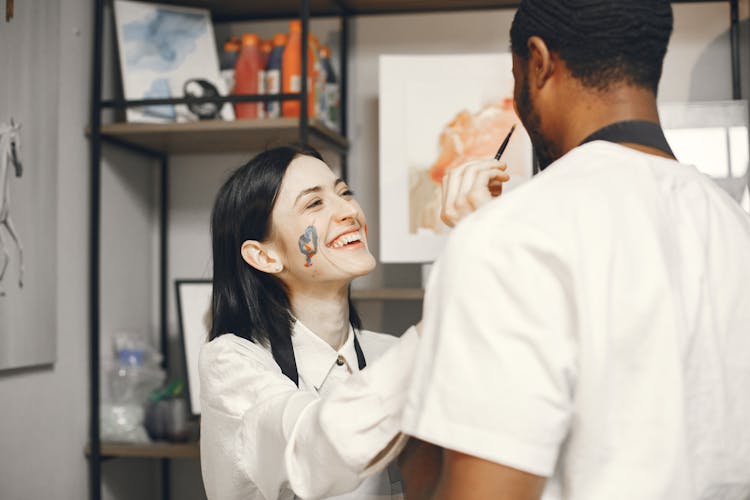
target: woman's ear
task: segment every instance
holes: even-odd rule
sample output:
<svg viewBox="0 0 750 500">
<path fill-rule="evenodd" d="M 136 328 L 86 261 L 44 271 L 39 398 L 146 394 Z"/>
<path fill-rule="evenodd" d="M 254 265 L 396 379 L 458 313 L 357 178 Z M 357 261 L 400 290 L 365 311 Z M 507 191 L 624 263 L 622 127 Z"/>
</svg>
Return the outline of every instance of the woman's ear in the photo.
<svg viewBox="0 0 750 500">
<path fill-rule="evenodd" d="M 242 245 L 241 250 L 241 254 L 244 261 L 257 270 L 270 274 L 276 274 L 283 271 L 283 265 L 277 253 L 269 246 L 254 240 L 247 240 Z"/>
</svg>

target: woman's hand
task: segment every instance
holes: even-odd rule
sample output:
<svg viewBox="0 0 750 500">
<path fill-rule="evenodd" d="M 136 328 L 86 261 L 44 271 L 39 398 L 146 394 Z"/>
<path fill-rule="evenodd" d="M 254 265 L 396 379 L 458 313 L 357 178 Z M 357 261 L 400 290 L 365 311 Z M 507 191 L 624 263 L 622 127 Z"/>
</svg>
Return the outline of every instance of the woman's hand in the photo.
<svg viewBox="0 0 750 500">
<path fill-rule="evenodd" d="M 505 172 L 507 166 L 493 159 L 471 161 L 448 171 L 442 179 L 442 196 L 441 219 L 446 225 L 453 227 L 464 217 L 478 208 L 494 197 L 500 196 L 502 192 L 502 185 L 510 179 L 509 175 Z"/>
</svg>

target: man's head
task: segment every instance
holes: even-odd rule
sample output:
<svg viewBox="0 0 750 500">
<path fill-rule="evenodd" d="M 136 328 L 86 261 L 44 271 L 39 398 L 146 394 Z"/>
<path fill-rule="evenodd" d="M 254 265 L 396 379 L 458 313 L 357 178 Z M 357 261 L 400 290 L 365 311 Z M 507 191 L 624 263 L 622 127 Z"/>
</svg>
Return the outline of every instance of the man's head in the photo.
<svg viewBox="0 0 750 500">
<path fill-rule="evenodd" d="M 663 63 L 672 29 L 673 21 L 670 0 L 522 0 L 511 27 L 511 45 L 514 58 L 515 92 L 517 110 L 531 136 L 542 166 L 546 166 L 564 153 L 556 137 L 567 125 L 564 110 L 587 96 L 604 96 L 613 89 L 630 88 L 655 96 L 661 75 Z"/>
</svg>

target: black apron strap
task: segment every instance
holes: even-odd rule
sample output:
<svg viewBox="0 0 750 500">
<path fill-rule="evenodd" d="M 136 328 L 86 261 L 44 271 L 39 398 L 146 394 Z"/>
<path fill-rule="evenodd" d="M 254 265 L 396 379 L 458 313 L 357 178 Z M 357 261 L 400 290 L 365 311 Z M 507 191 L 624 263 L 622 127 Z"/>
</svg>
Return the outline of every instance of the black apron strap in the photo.
<svg viewBox="0 0 750 500">
<path fill-rule="evenodd" d="M 356 353 L 358 364 L 360 371 L 366 367 L 366 361 L 358 339 L 356 333 L 354 333 L 354 346 Z"/>
<path fill-rule="evenodd" d="M 673 152 L 667 141 L 661 126 L 657 123 L 645 121 L 634 120 L 617 122 L 602 128 L 592 134 L 582 141 L 581 145 L 591 142 L 601 140 L 616 143 L 627 143 L 636 144 L 657 149 L 670 156 L 675 157 Z"/>
<path fill-rule="evenodd" d="M 274 359 L 279 366 L 283 374 L 291 380 L 299 387 L 299 377 L 292 342 L 291 335 L 282 339 L 272 338 L 270 342 L 272 354 Z M 360 371 L 366 367 L 366 361 L 356 333 L 355 332 L 353 341 L 359 367 Z"/>
<path fill-rule="evenodd" d="M 274 359 L 281 369 L 282 373 L 295 383 L 294 384 L 299 387 L 299 379 L 293 347 L 291 335 L 287 335 L 282 338 L 271 338 L 270 341 L 272 354 Z"/>
</svg>

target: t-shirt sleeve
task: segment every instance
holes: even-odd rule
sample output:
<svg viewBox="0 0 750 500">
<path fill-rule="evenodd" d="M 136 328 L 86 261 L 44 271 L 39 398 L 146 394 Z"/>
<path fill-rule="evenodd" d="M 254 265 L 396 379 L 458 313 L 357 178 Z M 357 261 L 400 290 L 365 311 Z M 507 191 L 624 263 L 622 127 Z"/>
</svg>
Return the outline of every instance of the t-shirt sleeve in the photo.
<svg viewBox="0 0 750 500">
<path fill-rule="evenodd" d="M 444 253 L 433 270 L 426 292 L 423 321 L 423 335 L 403 419 L 403 431 L 423 440 L 460 452 L 543 476 L 552 475 L 560 446 L 566 435 L 571 417 L 576 371 L 574 327 L 576 320 L 571 272 L 561 249 L 544 235 L 527 228 L 509 224 L 501 230 L 489 229 L 473 220 L 461 225 L 452 233 Z"/>
</svg>

